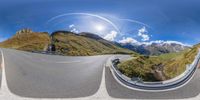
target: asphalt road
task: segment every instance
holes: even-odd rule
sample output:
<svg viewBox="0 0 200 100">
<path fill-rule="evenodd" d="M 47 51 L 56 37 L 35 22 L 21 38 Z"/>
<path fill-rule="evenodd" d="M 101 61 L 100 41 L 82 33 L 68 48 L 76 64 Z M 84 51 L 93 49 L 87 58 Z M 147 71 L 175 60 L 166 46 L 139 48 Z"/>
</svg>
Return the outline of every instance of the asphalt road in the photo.
<svg viewBox="0 0 200 100">
<path fill-rule="evenodd" d="M 6 75 L 8 87 L 11 92 L 17 95 L 25 97 L 40 98 L 69 98 L 84 97 L 92 95 L 97 92 L 101 82 L 102 73 L 105 62 L 109 56 L 103 56 L 81 57 L 71 57 L 57 56 L 40 54 L 24 52 L 20 51 L 13 50 L 3 49 L 4 58 Z"/>
<path fill-rule="evenodd" d="M 200 70 L 198 69 L 195 74 L 195 75 L 191 81 L 189 83 L 182 87 L 176 90 L 161 92 L 144 92 L 131 90 L 124 87 L 119 84 L 113 77 L 108 68 L 106 70 L 106 81 L 105 79 L 106 84 L 106 88 L 108 92 L 109 95 L 114 98 L 129 99 L 180 99 L 196 97 L 200 92 Z"/>
<path fill-rule="evenodd" d="M 94 95 L 98 91 L 101 81 L 103 68 L 105 63 L 111 55 L 97 56 L 77 57 L 49 55 L 33 53 L 24 52 L 15 50 L 3 49 L 6 76 L 8 87 L 12 93 L 23 97 L 40 98 L 71 98 L 86 97 Z M 115 80 L 110 72 L 108 67 L 106 67 L 105 72 L 105 87 L 107 91 L 109 96 L 113 98 L 128 99 L 179 99 L 196 97 L 200 92 L 200 70 L 198 69 L 195 74 L 193 78 L 188 84 L 181 88 L 176 90 L 164 92 L 148 93 L 150 92 L 141 92 L 128 89 L 122 86 Z M 117 56 L 123 58 L 121 59 L 126 59 L 128 56 Z"/>
</svg>

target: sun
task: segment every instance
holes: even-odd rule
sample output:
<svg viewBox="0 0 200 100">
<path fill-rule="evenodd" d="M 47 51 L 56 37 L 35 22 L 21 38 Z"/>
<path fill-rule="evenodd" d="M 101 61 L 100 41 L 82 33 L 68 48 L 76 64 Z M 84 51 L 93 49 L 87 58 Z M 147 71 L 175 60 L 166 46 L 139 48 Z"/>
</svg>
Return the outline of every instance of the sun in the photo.
<svg viewBox="0 0 200 100">
<path fill-rule="evenodd" d="M 97 24 L 96 26 L 95 24 L 95 28 L 97 31 L 101 31 L 105 30 L 105 27 L 103 25 Z"/>
</svg>

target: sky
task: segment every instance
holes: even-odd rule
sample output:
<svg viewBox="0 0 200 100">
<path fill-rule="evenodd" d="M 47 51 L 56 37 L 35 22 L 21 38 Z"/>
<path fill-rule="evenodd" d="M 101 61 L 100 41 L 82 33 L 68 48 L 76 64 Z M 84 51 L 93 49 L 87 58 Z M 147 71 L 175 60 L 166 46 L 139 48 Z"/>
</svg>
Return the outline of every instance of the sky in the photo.
<svg viewBox="0 0 200 100">
<path fill-rule="evenodd" d="M 181 43 L 187 45 L 192 45 L 200 43 L 200 0 L 0 0 L 0 42 L 11 37 L 19 30 L 25 28 L 29 28 L 37 32 L 47 32 L 51 33 L 57 30 L 66 30 L 71 31 L 76 33 L 85 32 L 90 32 L 98 35 L 105 39 L 112 41 L 116 41 L 122 43 L 133 43 L 137 44 L 142 43 L 150 43 L 154 42 L 158 43 L 167 42 L 172 42 Z"/>
</svg>

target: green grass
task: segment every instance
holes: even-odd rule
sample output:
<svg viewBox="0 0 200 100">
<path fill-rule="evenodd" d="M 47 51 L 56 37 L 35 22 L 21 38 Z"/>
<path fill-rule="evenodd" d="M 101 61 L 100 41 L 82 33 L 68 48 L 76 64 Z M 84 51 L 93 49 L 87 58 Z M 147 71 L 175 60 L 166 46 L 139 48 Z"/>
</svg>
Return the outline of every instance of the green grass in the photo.
<svg viewBox="0 0 200 100">
<path fill-rule="evenodd" d="M 158 57 L 163 60 L 168 60 L 172 58 L 174 58 L 181 55 L 186 52 L 186 50 L 184 51 L 175 53 L 171 53 L 163 54 L 159 55 Z"/>
<path fill-rule="evenodd" d="M 132 77 L 139 77 L 143 79 L 145 81 L 157 81 L 159 80 L 155 78 L 152 72 L 155 68 L 155 66 L 156 66 L 160 65 L 161 61 L 161 60 L 157 58 L 159 57 L 154 57 L 142 56 L 138 56 L 130 60 L 126 61 L 123 62 L 118 65 L 119 70 L 124 74 L 129 77 L 131 78 Z"/>
<path fill-rule="evenodd" d="M 187 51 L 180 55 L 176 57 L 171 59 L 171 60 L 164 62 L 164 73 L 170 78 L 176 77 L 177 76 L 184 72 L 186 68 L 186 65 L 190 64 L 194 61 L 196 54 L 197 56 L 198 49 L 198 45 L 197 47 L 193 47 L 192 49 Z"/>
<path fill-rule="evenodd" d="M 112 43 L 105 40 L 97 40 L 90 38 L 82 36 L 69 33 L 64 33 L 66 34 L 60 33 L 58 33 L 53 35 L 53 40 L 56 47 L 57 52 L 58 52 L 65 55 L 80 56 L 96 55 L 109 54 L 133 54 L 134 52 L 127 49 L 124 49 L 115 45 Z"/>
<path fill-rule="evenodd" d="M 119 70 L 124 74 L 129 77 L 139 77 L 143 79 L 145 81 L 159 81 L 161 76 L 164 77 L 166 78 L 164 79 L 170 79 L 175 77 L 179 75 L 184 72 L 187 64 L 191 64 L 193 62 L 194 58 L 198 51 L 198 49 L 200 46 L 200 45 L 197 45 L 190 49 L 180 52 L 176 53 L 172 53 L 164 54 L 157 56 L 149 56 L 133 55 L 134 58 L 123 62 L 118 65 Z M 158 77 L 158 74 L 155 73 L 155 70 L 160 70 L 162 73 L 163 74 Z"/>
<path fill-rule="evenodd" d="M 43 51 L 45 46 L 49 44 L 50 43 L 50 39 L 48 33 L 40 33 L 34 32 L 32 33 L 25 33 L 18 35 L 16 35 L 9 39 L 1 43 L 0 42 L 0 47 L 5 48 L 9 48 L 21 50 L 26 51 Z"/>
</svg>

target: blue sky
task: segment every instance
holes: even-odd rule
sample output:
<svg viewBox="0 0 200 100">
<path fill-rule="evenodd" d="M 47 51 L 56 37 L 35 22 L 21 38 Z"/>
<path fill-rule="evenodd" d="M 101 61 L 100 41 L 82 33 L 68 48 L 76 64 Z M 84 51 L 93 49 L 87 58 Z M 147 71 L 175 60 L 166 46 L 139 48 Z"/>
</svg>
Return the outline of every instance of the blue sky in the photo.
<svg viewBox="0 0 200 100">
<path fill-rule="evenodd" d="M 34 31 L 44 31 L 51 32 L 57 30 L 63 29 L 78 32 L 86 31 L 96 33 L 105 38 L 109 40 L 125 42 L 140 42 L 163 41 L 178 41 L 183 43 L 192 45 L 200 42 L 200 0 L 134 0 L 14 0 L 6 0 L 4 1 L 0 0 L 0 40 L 5 40 L 13 35 L 19 30 L 23 28 L 30 28 Z M 54 17 L 60 15 L 64 15 L 56 18 Z M 56 19 L 51 20 L 52 18 Z"/>
</svg>

